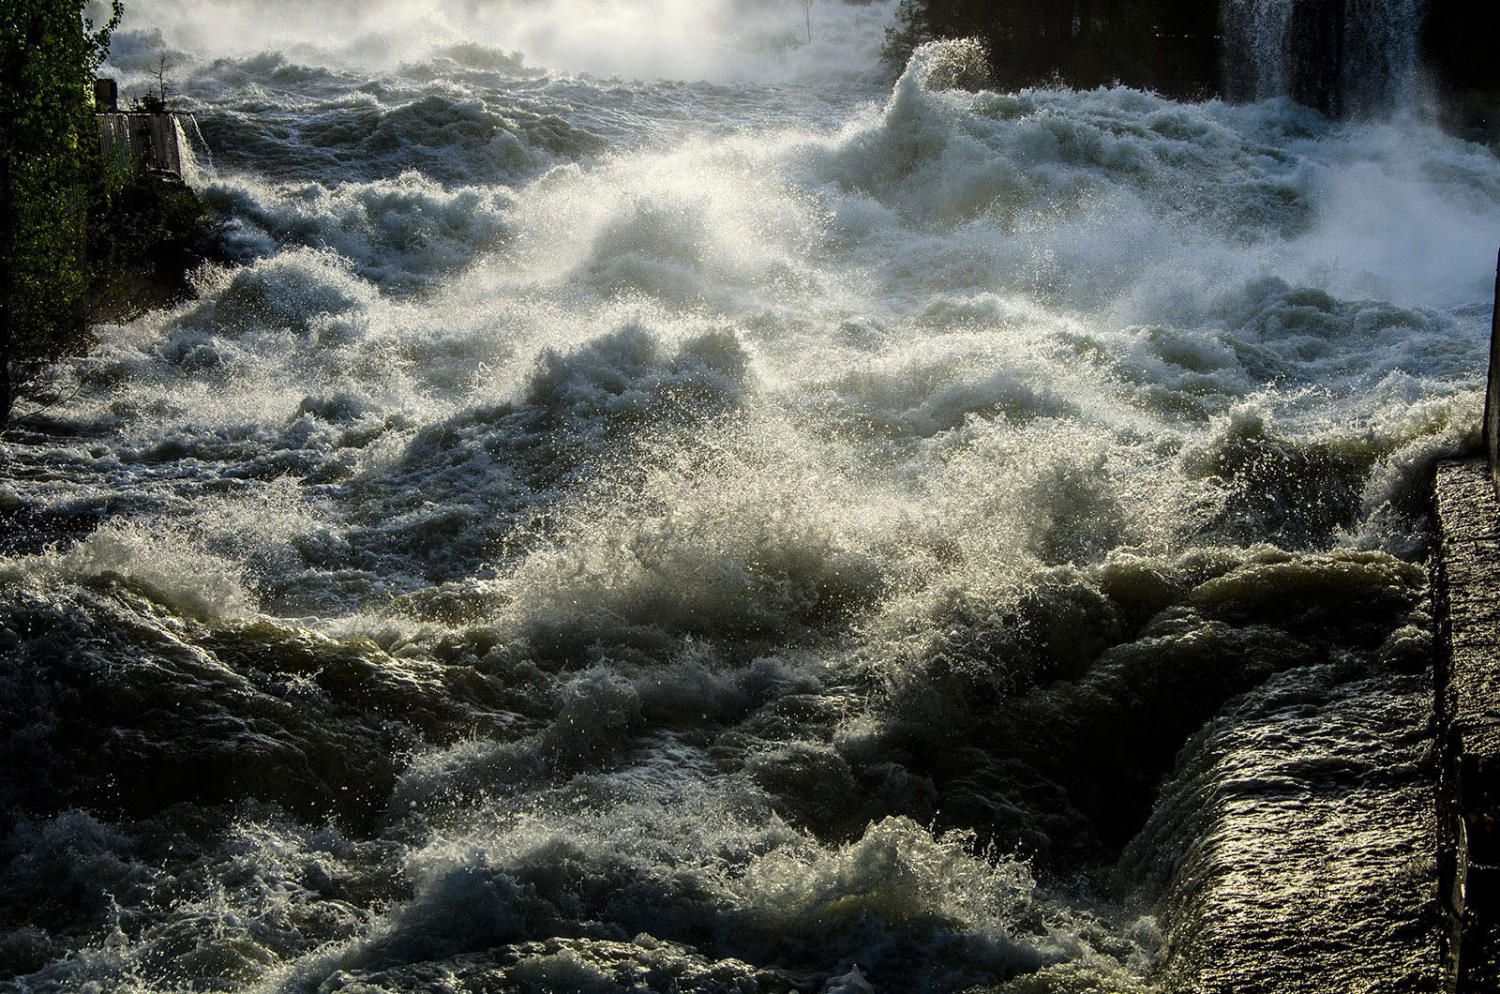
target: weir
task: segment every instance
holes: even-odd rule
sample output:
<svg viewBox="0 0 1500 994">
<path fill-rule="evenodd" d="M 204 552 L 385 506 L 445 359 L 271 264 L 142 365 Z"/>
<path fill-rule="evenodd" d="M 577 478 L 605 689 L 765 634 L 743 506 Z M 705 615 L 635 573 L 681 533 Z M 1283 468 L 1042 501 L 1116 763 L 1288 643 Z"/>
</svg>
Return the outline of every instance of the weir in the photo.
<svg viewBox="0 0 1500 994">
<path fill-rule="evenodd" d="M 95 87 L 96 117 L 99 125 L 100 149 L 106 160 L 113 160 L 119 170 L 134 168 L 180 178 L 183 174 L 176 116 L 162 109 L 119 111 L 117 104 L 117 89 L 113 80 L 99 79 Z"/>
<path fill-rule="evenodd" d="M 1448 990 L 1459 993 L 1500 990 L 1500 794 L 1500 602 L 1495 594 L 1500 584 L 1500 386 L 1500 273 L 1498 269 L 1484 420 L 1484 457 L 1443 462 L 1437 467 L 1434 491 L 1435 553 L 1432 558 L 1434 602 L 1437 627 L 1435 681 L 1438 738 L 1439 898 L 1444 920 L 1444 953 Z"/>
</svg>

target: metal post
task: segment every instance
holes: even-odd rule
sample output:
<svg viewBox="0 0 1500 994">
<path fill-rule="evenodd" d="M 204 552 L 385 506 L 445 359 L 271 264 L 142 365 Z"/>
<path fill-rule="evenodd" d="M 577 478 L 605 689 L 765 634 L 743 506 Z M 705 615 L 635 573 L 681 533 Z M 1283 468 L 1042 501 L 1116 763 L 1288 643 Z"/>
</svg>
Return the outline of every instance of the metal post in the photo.
<svg viewBox="0 0 1500 994">
<path fill-rule="evenodd" d="M 1491 329 L 1488 372 L 1483 423 L 1483 443 L 1492 482 L 1500 498 L 1500 254 L 1497 254 L 1497 267 Z"/>
</svg>

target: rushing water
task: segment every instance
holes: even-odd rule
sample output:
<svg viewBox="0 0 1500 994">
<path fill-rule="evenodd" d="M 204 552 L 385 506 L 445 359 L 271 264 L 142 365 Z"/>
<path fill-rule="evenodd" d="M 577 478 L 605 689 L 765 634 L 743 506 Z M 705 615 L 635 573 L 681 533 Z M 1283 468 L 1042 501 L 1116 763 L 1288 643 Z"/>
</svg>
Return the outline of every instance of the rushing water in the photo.
<svg viewBox="0 0 1500 994">
<path fill-rule="evenodd" d="M 0 989 L 324 991 L 1411 991 L 1435 985 L 1424 484 L 1433 460 L 1475 444 L 1500 183 L 1496 156 L 1410 118 L 1339 125 L 1287 102 L 1181 104 L 1127 89 L 977 93 L 938 87 L 974 55 L 963 44 L 925 48 L 893 87 L 876 60 L 893 5 L 815 4 L 810 46 L 793 5 L 659 0 L 525 4 L 142 3 L 113 47 L 128 92 L 167 51 L 195 147 L 194 182 L 226 222 L 237 264 L 200 273 L 198 300 L 100 333 L 62 403 L 26 417 L 0 447 L 6 551 L 0 570 Z"/>
</svg>

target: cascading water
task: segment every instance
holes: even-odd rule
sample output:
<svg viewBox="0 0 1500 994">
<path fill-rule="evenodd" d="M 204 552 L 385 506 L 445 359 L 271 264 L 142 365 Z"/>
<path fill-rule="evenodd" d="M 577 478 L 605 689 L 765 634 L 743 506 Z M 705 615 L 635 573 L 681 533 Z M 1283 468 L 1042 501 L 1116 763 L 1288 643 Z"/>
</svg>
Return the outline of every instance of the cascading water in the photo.
<svg viewBox="0 0 1500 994">
<path fill-rule="evenodd" d="M 1426 0 L 1227 0 L 1222 9 L 1226 92 L 1235 99 L 1252 101 L 1287 95 L 1339 116 L 1369 117 L 1415 106 L 1419 77 L 1418 45 Z"/>
<path fill-rule="evenodd" d="M 199 181 L 235 261 L 198 274 L 198 299 L 99 333 L 58 405 L 24 414 L 0 454 L 0 991 L 523 992 L 1086 992 L 1435 990 L 1424 487 L 1433 461 L 1476 445 L 1500 188 L 1496 156 L 1412 120 L 1338 122 L 1286 101 L 1186 104 L 1127 89 L 966 92 L 971 45 L 928 46 L 892 87 L 877 58 L 895 3 L 814 5 L 810 45 L 798 11 L 772 0 L 572 0 L 557 3 L 139 2 L 111 52 L 128 94 L 167 51 L 203 140 Z"/>
<path fill-rule="evenodd" d="M 1233 98 L 1248 101 L 1261 100 L 1290 93 L 1291 82 L 1288 48 L 1294 43 L 1290 31 L 1294 6 L 1293 0 L 1226 0 L 1221 9 L 1224 44 L 1224 72 L 1226 89 Z"/>
<path fill-rule="evenodd" d="M 1397 109 L 1410 109 L 1415 106 L 1420 74 L 1418 46 L 1427 0 L 1349 0 L 1340 80 L 1346 112 L 1366 116 Z"/>
</svg>

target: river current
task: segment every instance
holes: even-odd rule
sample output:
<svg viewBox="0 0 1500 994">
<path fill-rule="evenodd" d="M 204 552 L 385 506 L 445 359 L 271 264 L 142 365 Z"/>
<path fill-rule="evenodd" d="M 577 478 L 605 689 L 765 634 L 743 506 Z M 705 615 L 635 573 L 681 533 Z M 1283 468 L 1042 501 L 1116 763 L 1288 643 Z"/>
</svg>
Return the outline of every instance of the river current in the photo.
<svg viewBox="0 0 1500 994">
<path fill-rule="evenodd" d="M 1340 124 L 1286 101 L 1181 103 L 1129 89 L 956 90 L 978 56 L 963 42 L 925 47 L 894 82 L 877 58 L 895 4 L 813 4 L 810 43 L 795 5 L 737 0 L 342 3 L 131 2 L 108 66 L 136 94 L 167 54 L 195 186 L 224 223 L 232 263 L 199 272 L 197 300 L 98 331 L 55 405 L 23 414 L 0 448 L 0 991 L 561 992 L 1435 991 L 1437 981 L 1426 487 L 1433 461 L 1477 445 L 1500 191 L 1496 155 L 1426 125 L 1420 111 Z"/>
</svg>

